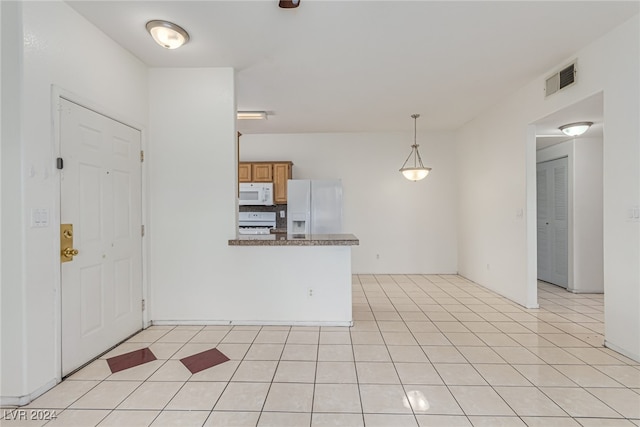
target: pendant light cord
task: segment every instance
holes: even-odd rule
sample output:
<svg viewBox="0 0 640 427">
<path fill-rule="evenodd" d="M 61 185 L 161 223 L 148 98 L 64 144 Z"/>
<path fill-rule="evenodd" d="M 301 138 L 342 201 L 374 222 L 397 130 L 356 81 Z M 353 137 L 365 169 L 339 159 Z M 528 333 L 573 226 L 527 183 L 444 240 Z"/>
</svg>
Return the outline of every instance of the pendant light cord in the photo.
<svg viewBox="0 0 640 427">
<path fill-rule="evenodd" d="M 414 153 L 414 150 L 416 149 L 412 149 L 412 150 L 407 158 L 403 164 L 403 167 L 401 168 L 404 168 L 411 157 Z M 414 167 L 415 165 L 415 155 L 414 157 Z"/>
<path fill-rule="evenodd" d="M 407 158 L 404 163 L 405 166 L 413 154 L 414 157 L 414 168 L 417 168 L 419 163 L 421 168 L 424 168 L 418 149 L 417 138 L 417 118 L 421 116 L 418 114 L 414 114 L 410 116 L 414 119 L 414 143 L 412 146 L 412 150 Z"/>
</svg>

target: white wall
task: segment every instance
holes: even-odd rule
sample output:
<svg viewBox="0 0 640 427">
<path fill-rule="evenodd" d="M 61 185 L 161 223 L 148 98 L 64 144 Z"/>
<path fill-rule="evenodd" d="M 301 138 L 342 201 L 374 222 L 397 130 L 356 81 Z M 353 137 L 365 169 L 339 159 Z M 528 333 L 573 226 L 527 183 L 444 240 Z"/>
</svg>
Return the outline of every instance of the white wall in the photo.
<svg viewBox="0 0 640 427">
<path fill-rule="evenodd" d="M 17 129 L 11 135 L 12 141 L 6 142 L 3 133 L 2 162 L 20 166 L 20 171 L 7 171 L 13 190 L 2 194 L 3 229 L 2 336 L 3 357 L 2 362 L 1 394 L 3 403 L 15 403 L 29 399 L 29 395 L 40 393 L 56 381 L 60 369 L 56 312 L 59 307 L 59 279 L 60 275 L 58 231 L 59 175 L 54 166 L 57 155 L 52 128 L 52 84 L 69 94 L 77 100 L 85 101 L 107 113 L 117 112 L 119 118 L 143 126 L 147 120 L 147 71 L 143 64 L 60 1 L 8 3 L 19 10 L 7 18 L 4 13 L 6 5 L 3 1 L 3 18 L 12 19 L 13 49 L 2 48 L 3 65 L 7 59 L 14 61 L 13 53 L 18 53 L 19 79 L 8 100 L 3 90 L 3 99 L 16 109 L 14 115 L 22 116 Z M 31 208 L 44 208 L 50 212 L 50 227 L 29 228 L 28 213 Z M 3 45 L 5 41 L 5 26 L 3 21 Z M 3 187 L 7 177 L 3 168 Z M 24 247 L 20 248 L 22 234 Z"/>
<path fill-rule="evenodd" d="M 558 65 L 577 57 L 578 83 L 544 100 L 543 92 L 545 74 L 464 126 L 459 133 L 458 143 L 459 199 L 459 268 L 461 274 L 522 304 L 532 306 L 536 304 L 535 283 L 535 230 L 535 139 L 529 125 L 537 120 L 600 91 L 604 91 L 604 119 L 606 130 L 603 155 L 604 161 L 604 229 L 605 335 L 607 345 L 639 361 L 640 354 L 640 223 L 627 220 L 628 207 L 640 205 L 640 124 L 637 119 L 640 115 L 639 20 L 636 16 Z M 524 207 L 525 218 L 519 219 L 517 213 Z"/>
<path fill-rule="evenodd" d="M 599 293 L 604 292 L 603 215 L 603 142 L 601 138 L 582 138 L 575 141 L 574 174 L 574 284 L 572 291 L 577 292 L 588 292 Z"/>
<path fill-rule="evenodd" d="M 293 179 L 320 179 L 337 178 L 342 180 L 344 192 L 344 231 L 358 236 L 361 245 L 353 248 L 353 273 L 457 273 L 456 228 L 456 172 L 453 134 L 449 132 L 418 132 L 419 149 L 425 165 L 434 169 L 423 181 L 413 182 L 406 180 L 398 170 L 408 155 L 413 138 L 413 133 L 290 134 L 286 135 L 264 134 L 257 135 L 247 134 L 240 138 L 240 160 L 245 161 L 274 160 L 290 160 L 294 162 Z"/>
<path fill-rule="evenodd" d="M 0 335 L 1 339 L 0 352 L 0 396 L 19 394 L 25 376 L 24 355 L 23 346 L 25 342 L 23 313 L 24 309 L 24 299 L 22 282 L 23 266 L 23 229 L 21 225 L 22 218 L 21 151 L 20 124 L 21 108 L 20 89 L 22 62 L 22 33 L 21 6 L 20 2 L 0 2 L 1 72 L 1 144 L 0 148 L 1 194 L 0 203 L 1 231 L 0 304 Z"/>
<path fill-rule="evenodd" d="M 569 191 L 569 276 L 568 290 L 578 293 L 604 293 L 603 246 L 603 162 L 602 154 L 603 146 L 602 138 L 581 138 L 568 141 L 537 151 L 537 163 L 564 157 L 568 157 Z"/>
<path fill-rule="evenodd" d="M 519 117 L 517 105 L 509 104 L 499 106 L 463 127 L 458 136 L 459 203 L 458 212 L 458 254 L 460 274 L 501 294 L 525 306 L 535 306 L 536 302 L 527 300 L 526 280 L 527 260 L 525 224 L 524 211 L 526 207 L 526 192 L 525 145 L 527 136 L 526 119 Z M 506 123 L 499 123 L 506 118 Z"/>
<path fill-rule="evenodd" d="M 212 319 L 222 311 L 225 315 L 238 305 L 226 298 L 232 285 L 237 256 L 233 255 L 227 241 L 236 235 L 236 154 L 234 73 L 232 68 L 201 69 L 151 69 L 149 75 L 150 127 L 148 155 L 149 175 L 149 242 L 150 320 L 197 320 Z"/>
</svg>

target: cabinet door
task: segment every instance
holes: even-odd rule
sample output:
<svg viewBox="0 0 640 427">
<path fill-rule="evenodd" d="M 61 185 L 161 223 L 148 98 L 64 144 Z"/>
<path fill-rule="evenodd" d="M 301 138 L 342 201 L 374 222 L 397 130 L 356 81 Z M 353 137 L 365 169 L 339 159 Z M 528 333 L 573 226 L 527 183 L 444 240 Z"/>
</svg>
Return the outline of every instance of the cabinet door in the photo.
<svg viewBox="0 0 640 427">
<path fill-rule="evenodd" d="M 287 204 L 287 180 L 292 178 L 292 174 L 291 163 L 273 163 L 274 187 L 274 203 L 279 204 Z"/>
<path fill-rule="evenodd" d="M 240 163 L 238 167 L 238 178 L 239 182 L 251 182 L 252 178 L 252 168 L 250 163 Z"/>
<path fill-rule="evenodd" d="M 252 166 L 252 177 L 253 182 L 272 182 L 273 180 L 272 168 L 272 164 L 268 163 L 253 163 Z"/>
</svg>

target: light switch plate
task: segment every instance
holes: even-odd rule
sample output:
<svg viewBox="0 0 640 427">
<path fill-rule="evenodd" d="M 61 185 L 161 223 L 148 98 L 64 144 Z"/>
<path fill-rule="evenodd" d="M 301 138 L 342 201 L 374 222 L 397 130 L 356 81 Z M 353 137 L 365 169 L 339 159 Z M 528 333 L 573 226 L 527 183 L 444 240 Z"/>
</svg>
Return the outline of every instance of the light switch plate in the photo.
<svg viewBox="0 0 640 427">
<path fill-rule="evenodd" d="M 31 227 L 36 228 L 49 227 L 49 213 L 48 209 L 44 208 L 31 208 Z"/>
</svg>

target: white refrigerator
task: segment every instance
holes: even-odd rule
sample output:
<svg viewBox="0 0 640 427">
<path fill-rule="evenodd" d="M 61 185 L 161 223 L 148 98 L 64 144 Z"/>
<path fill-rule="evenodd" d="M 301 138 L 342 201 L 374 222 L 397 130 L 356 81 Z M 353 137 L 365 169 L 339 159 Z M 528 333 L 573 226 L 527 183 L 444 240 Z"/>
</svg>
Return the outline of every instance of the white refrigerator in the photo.
<svg viewBox="0 0 640 427">
<path fill-rule="evenodd" d="M 288 180 L 287 201 L 287 231 L 288 235 L 317 234 L 335 234 L 342 233 L 342 201 L 343 195 L 342 184 L 340 180 Z"/>
</svg>

